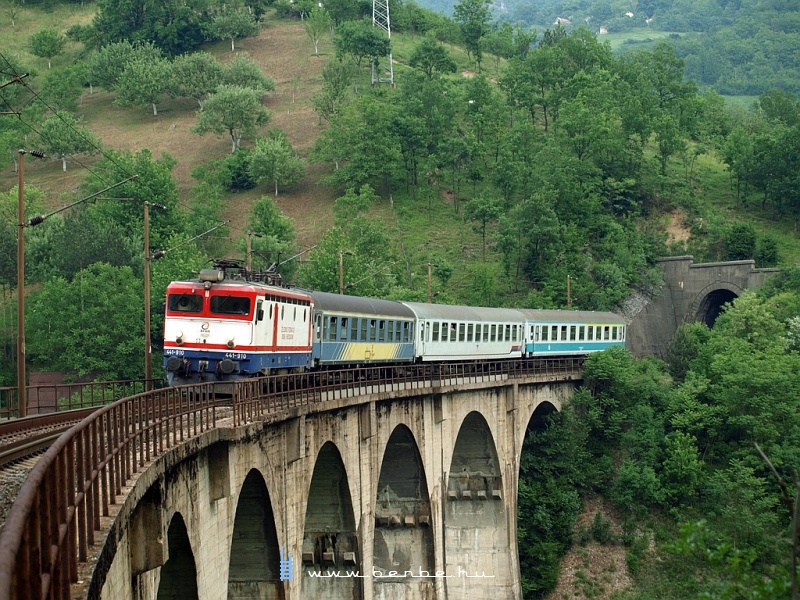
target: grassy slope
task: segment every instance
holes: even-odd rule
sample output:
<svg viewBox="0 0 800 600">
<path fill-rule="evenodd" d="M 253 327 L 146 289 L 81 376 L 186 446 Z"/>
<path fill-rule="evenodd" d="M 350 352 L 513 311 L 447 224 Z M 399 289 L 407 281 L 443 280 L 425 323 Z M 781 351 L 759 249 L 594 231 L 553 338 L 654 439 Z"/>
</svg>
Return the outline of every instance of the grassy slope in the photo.
<svg viewBox="0 0 800 600">
<path fill-rule="evenodd" d="M 186 205 L 192 183 L 190 170 L 207 160 L 222 157 L 229 151 L 229 140 L 208 135 L 200 137 L 188 131 L 195 119 L 195 103 L 184 99 L 164 99 L 155 118 L 147 109 L 123 109 L 113 105 L 113 95 L 99 90 L 91 95 L 84 93 L 79 112 L 108 148 L 131 149 L 150 148 L 156 155 L 166 151 L 179 161 L 175 173 L 180 185 L 182 201 Z M 264 100 L 273 117 L 268 127 L 281 127 L 302 156 L 307 156 L 322 127 L 310 104 L 313 95 L 322 84 L 321 69 L 334 53 L 330 39 L 324 39 L 320 48 L 322 56 L 316 57 L 300 22 L 280 21 L 270 17 L 260 36 L 239 41 L 237 51 L 247 52 L 261 64 L 263 71 L 276 78 L 276 90 Z M 452 287 L 457 288 L 464 274 L 464 261 L 480 260 L 481 240 L 453 209 L 450 195 L 423 186 L 415 199 L 396 189 L 391 204 L 387 199 L 375 208 L 375 215 L 391 227 L 407 263 L 405 272 L 412 287 L 424 286 L 424 263 L 444 257 L 456 267 Z M 299 244 L 304 249 L 316 242 L 332 223 L 331 207 L 336 195 L 335 191 L 318 183 L 328 167 L 313 163 L 301 184 L 277 197 L 281 209 L 295 220 Z M 60 6 L 51 13 L 19 7 L 16 28 L 9 25 L 7 0 L 0 3 L 0 48 L 14 48 L 25 63 L 46 70 L 46 61 L 25 53 L 26 36 L 44 26 L 59 26 L 90 22 L 92 7 Z M 57 161 L 28 161 L 26 182 L 47 190 L 49 203 L 56 208 L 70 199 L 73 191 L 95 159 L 83 157 L 64 175 Z M 732 214 L 735 202 L 720 163 L 704 155 L 697 166 L 699 201 Z M 267 185 L 247 192 L 229 195 L 226 202 L 234 240 L 242 235 L 253 202 L 262 195 L 271 193 Z M 792 226 L 771 222 L 769 215 L 751 214 L 730 217 L 752 219 L 759 230 L 778 238 L 786 258 L 796 262 L 800 256 L 800 243 L 792 234 Z M 417 39 L 403 34 L 392 36 L 396 78 L 401 75 Z M 459 66 L 459 76 L 469 76 L 474 68 L 462 51 L 450 48 Z M 71 44 L 64 56 L 54 58 L 54 69 L 62 68 L 76 58 L 79 48 Z M 205 47 L 223 61 L 232 57 L 226 41 Z M 7 170 L 0 174 L 0 189 L 8 189 L 16 183 L 16 176 Z M 484 65 L 488 77 L 495 77 L 495 66 L 489 58 Z M 461 196 L 471 197 L 471 188 L 464 186 Z M 447 186 L 447 178 L 442 176 L 441 187 Z"/>
</svg>

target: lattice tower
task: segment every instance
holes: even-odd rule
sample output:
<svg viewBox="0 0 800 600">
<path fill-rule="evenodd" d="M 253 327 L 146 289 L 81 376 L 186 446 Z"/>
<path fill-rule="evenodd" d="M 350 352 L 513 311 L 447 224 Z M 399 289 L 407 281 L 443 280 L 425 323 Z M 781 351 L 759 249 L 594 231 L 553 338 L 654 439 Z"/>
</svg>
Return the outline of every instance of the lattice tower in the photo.
<svg viewBox="0 0 800 600">
<path fill-rule="evenodd" d="M 373 86 L 377 83 L 388 83 L 392 86 L 394 85 L 393 76 L 393 66 L 391 49 L 388 56 L 379 58 L 373 61 L 371 73 L 371 83 Z M 389 9 L 389 0 L 373 0 L 373 26 L 385 30 L 390 41 L 391 37 Z"/>
</svg>

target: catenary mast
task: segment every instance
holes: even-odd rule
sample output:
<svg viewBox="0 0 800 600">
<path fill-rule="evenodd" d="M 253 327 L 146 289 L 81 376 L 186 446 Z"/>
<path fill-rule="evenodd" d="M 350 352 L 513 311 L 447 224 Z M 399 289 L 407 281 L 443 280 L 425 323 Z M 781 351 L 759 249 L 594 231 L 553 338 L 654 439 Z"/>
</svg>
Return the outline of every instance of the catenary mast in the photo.
<svg viewBox="0 0 800 600">
<path fill-rule="evenodd" d="M 392 86 L 394 85 L 393 76 L 393 66 L 391 48 L 387 57 L 374 58 L 372 63 L 371 76 L 371 85 L 374 86 L 378 83 L 388 83 Z M 389 9 L 389 0 L 373 0 L 373 26 L 385 30 L 390 41 L 391 37 Z"/>
</svg>

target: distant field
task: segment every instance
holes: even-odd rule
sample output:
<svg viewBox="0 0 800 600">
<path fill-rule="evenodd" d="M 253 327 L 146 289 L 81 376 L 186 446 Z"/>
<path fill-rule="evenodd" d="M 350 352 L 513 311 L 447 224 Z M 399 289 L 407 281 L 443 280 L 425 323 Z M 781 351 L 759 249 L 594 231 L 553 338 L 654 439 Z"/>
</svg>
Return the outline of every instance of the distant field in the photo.
<svg viewBox="0 0 800 600">
<path fill-rule="evenodd" d="M 746 111 L 751 109 L 758 98 L 758 96 L 729 96 L 723 95 L 724 100 L 727 107 L 739 109 Z"/>
<path fill-rule="evenodd" d="M 674 32 L 658 31 L 647 28 L 643 28 L 621 33 L 611 33 L 598 36 L 598 40 L 602 42 L 608 42 L 614 51 L 624 48 L 633 48 L 637 45 L 629 42 L 644 43 L 650 41 L 656 41 L 667 37 Z"/>
</svg>

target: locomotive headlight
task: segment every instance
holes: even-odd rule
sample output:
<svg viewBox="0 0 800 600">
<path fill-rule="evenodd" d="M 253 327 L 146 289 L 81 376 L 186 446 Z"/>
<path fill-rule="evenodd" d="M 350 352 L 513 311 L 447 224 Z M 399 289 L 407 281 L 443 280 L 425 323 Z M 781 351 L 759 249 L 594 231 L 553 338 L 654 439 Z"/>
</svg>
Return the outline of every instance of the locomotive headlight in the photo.
<svg viewBox="0 0 800 600">
<path fill-rule="evenodd" d="M 178 331 L 176 335 L 176 340 L 175 340 L 178 345 L 182 345 L 184 341 L 184 335 L 182 331 Z"/>
<path fill-rule="evenodd" d="M 232 338 L 227 342 L 227 346 L 229 349 L 233 349 L 235 347 L 235 343 L 234 338 Z"/>
</svg>

